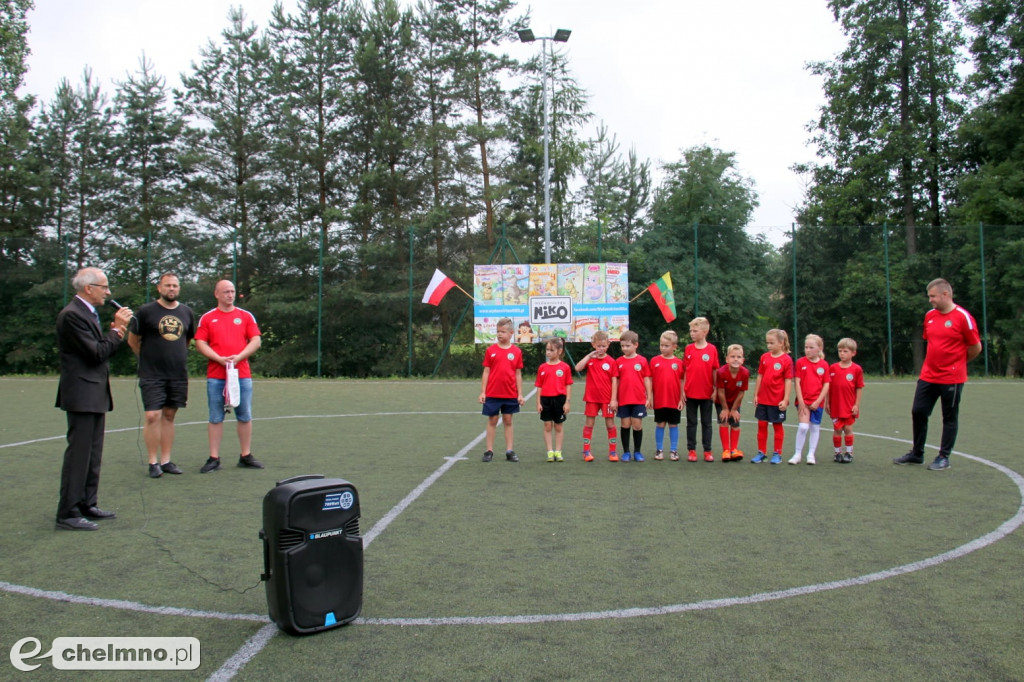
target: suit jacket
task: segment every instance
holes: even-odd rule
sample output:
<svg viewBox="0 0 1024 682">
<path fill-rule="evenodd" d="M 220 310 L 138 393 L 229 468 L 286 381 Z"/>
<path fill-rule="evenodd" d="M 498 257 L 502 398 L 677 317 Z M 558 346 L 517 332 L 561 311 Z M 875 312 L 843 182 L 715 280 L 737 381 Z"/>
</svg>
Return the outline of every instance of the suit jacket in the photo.
<svg viewBox="0 0 1024 682">
<path fill-rule="evenodd" d="M 60 353 L 60 377 L 55 406 L 69 412 L 103 413 L 113 410 L 113 405 L 109 382 L 109 359 L 121 346 L 121 339 L 113 329 L 104 333 L 86 304 L 76 296 L 58 315 L 56 327 L 58 345 Z"/>
</svg>

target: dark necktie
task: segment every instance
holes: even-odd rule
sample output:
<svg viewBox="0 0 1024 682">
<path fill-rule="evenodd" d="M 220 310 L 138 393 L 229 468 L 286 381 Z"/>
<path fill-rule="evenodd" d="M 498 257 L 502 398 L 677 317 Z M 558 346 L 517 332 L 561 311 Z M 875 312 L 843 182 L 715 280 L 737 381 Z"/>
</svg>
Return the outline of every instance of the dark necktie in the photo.
<svg viewBox="0 0 1024 682">
<path fill-rule="evenodd" d="M 98 328 L 102 329 L 102 325 L 101 324 L 99 315 L 97 310 L 93 309 L 93 315 Z"/>
</svg>

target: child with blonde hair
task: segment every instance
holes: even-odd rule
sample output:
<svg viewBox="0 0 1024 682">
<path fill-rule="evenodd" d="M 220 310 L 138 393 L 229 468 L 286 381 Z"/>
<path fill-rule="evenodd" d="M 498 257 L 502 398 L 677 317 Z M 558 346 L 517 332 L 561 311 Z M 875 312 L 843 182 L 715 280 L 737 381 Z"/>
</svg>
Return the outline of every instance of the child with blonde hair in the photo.
<svg viewBox="0 0 1024 682">
<path fill-rule="evenodd" d="M 749 370 L 743 366 L 744 358 L 743 345 L 733 344 L 727 347 L 726 364 L 719 368 L 716 374 L 716 401 L 719 411 L 718 422 L 723 451 L 721 456 L 723 462 L 743 460 L 744 453 L 739 449 L 741 405 L 749 384 Z"/>
<path fill-rule="evenodd" d="M 780 329 L 771 329 L 765 335 L 767 350 L 760 358 L 754 392 L 755 416 L 758 422 L 757 440 L 758 452 L 750 461 L 754 464 L 761 463 L 767 458 L 768 432 L 768 424 L 772 423 L 774 434 L 774 444 L 770 464 L 778 464 L 782 462 L 781 454 L 784 441 L 783 424 L 786 418 L 786 410 L 790 403 L 794 370 L 792 358 L 788 355 L 790 348 L 787 332 Z"/>
<path fill-rule="evenodd" d="M 830 368 L 823 356 L 824 350 L 824 341 L 819 335 L 810 334 L 805 337 L 804 357 L 797 360 L 795 372 L 795 394 L 799 423 L 795 443 L 795 455 L 787 461 L 792 465 L 800 463 L 805 442 L 809 436 L 807 464 L 812 465 L 816 464 L 815 453 L 819 438 L 821 421 L 828 395 L 830 378 Z"/>
<path fill-rule="evenodd" d="M 842 338 L 837 345 L 839 361 L 831 365 L 830 370 L 831 385 L 828 407 L 834 430 L 833 437 L 834 461 L 838 463 L 852 463 L 853 459 L 854 436 L 853 425 L 860 415 L 859 405 L 864 384 L 862 367 L 852 361 L 857 351 L 857 342 L 851 338 Z"/>
<path fill-rule="evenodd" d="M 655 437 L 656 451 L 654 460 L 663 460 L 664 434 L 666 425 L 669 429 L 670 443 L 670 460 L 678 461 L 679 424 L 683 407 L 682 394 L 683 362 L 675 355 L 678 345 L 678 335 L 673 330 L 667 330 L 661 334 L 659 345 L 660 354 L 649 361 L 652 383 L 654 418 L 656 424 Z"/>
</svg>

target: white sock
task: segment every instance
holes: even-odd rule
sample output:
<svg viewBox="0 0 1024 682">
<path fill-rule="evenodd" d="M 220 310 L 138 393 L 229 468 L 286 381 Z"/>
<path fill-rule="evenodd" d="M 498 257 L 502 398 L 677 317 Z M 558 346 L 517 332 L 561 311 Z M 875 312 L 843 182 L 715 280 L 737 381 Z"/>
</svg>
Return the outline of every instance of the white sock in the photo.
<svg viewBox="0 0 1024 682">
<path fill-rule="evenodd" d="M 809 455 L 814 455 L 818 444 L 820 433 L 820 424 L 810 424 L 810 429 L 809 433 L 810 437 L 808 451 Z"/>
<path fill-rule="evenodd" d="M 802 452 L 810 424 L 802 422 L 799 424 L 795 442 L 795 454 L 799 456 Z"/>
</svg>

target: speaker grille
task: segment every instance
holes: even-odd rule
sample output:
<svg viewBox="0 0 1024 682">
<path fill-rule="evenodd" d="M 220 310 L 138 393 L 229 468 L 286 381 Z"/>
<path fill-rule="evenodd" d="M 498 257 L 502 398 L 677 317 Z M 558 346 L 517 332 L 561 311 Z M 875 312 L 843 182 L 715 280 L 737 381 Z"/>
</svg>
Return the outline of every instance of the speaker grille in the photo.
<svg viewBox="0 0 1024 682">
<path fill-rule="evenodd" d="M 360 537 L 359 516 L 354 516 L 349 521 L 344 524 L 344 528 L 346 535 L 354 537 Z"/>
<path fill-rule="evenodd" d="M 281 529 L 279 539 L 279 548 L 282 550 L 287 550 L 304 543 L 304 534 L 300 531 L 289 529 Z"/>
</svg>

